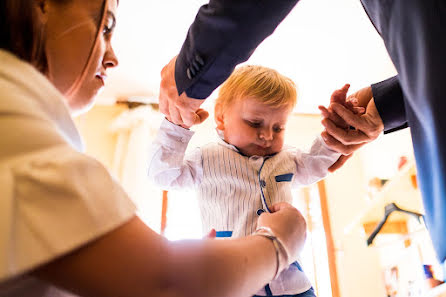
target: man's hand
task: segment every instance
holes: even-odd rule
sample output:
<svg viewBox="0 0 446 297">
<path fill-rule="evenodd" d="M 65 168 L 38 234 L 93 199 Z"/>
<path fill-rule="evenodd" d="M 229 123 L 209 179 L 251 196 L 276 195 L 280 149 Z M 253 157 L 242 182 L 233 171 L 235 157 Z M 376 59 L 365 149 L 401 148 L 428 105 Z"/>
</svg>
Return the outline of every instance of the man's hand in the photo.
<svg viewBox="0 0 446 297">
<path fill-rule="evenodd" d="M 365 108 L 359 105 L 359 101 L 356 97 L 357 94 L 358 96 L 358 92 L 351 95 L 347 98 L 347 93 L 350 86 L 351 85 L 347 84 L 342 88 L 334 91 L 330 99 L 330 105 L 328 109 L 323 106 L 318 106 L 321 112 L 324 117 L 329 119 L 338 127 L 346 130 L 350 128 L 347 123 L 332 110 L 331 105 L 333 103 L 337 103 L 341 104 L 347 108 L 352 112 L 356 114 L 364 114 Z M 334 150 L 338 150 L 339 142 L 328 134 L 326 130 L 321 133 L 321 135 L 326 143 L 330 148 Z M 328 168 L 329 172 L 333 172 L 342 167 L 347 160 L 353 155 L 351 154 L 347 155 L 341 155 L 339 159 L 331 166 Z M 360 95 L 364 93 L 359 94 Z"/>
<path fill-rule="evenodd" d="M 161 70 L 161 77 L 159 103 L 160 111 L 165 114 L 167 119 L 173 123 L 186 128 L 190 128 L 191 126 L 199 124 L 208 118 L 209 113 L 199 107 L 205 101 L 188 97 L 184 91 L 179 97 L 175 80 L 175 70 L 176 56 Z"/>
<path fill-rule="evenodd" d="M 384 131 L 384 125 L 377 110 L 373 99 L 369 101 L 365 114 L 356 114 L 342 105 L 337 103 L 332 103 L 331 106 L 332 110 L 344 121 L 350 126 L 356 129 L 347 129 L 337 126 L 331 119 L 327 118 L 323 119 L 322 122 L 326 130 L 322 136 L 327 144 L 331 147 L 345 155 L 350 155 L 355 151 L 365 144 L 374 140 Z M 349 158 L 345 158 L 340 162 L 344 162 Z"/>
</svg>

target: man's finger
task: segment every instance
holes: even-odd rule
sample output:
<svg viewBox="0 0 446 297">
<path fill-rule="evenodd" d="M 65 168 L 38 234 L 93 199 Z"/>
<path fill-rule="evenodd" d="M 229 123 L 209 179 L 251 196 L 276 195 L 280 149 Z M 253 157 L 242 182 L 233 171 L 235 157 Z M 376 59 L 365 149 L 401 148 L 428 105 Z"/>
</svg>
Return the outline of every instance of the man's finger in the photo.
<svg viewBox="0 0 446 297">
<path fill-rule="evenodd" d="M 209 114 L 206 110 L 199 108 L 201 109 L 198 109 L 196 113 L 198 117 L 198 122 L 195 124 L 200 124 L 204 122 L 209 116 Z"/>
<path fill-rule="evenodd" d="M 323 119 L 322 122 L 323 125 L 326 129 L 329 134 L 345 145 L 351 145 L 363 143 L 369 141 L 369 137 L 365 134 L 362 132 L 358 130 L 346 130 L 338 127 L 329 119 Z"/>
<path fill-rule="evenodd" d="M 174 106 L 173 105 L 169 105 L 169 117 L 173 123 L 177 125 L 190 127 L 191 126 L 186 126 L 188 125 L 184 123 L 180 113 L 178 109 Z"/>
<path fill-rule="evenodd" d="M 169 116 L 169 104 L 168 99 L 163 96 L 160 93 L 159 100 L 159 108 L 160 112 L 167 116 Z"/>
<path fill-rule="evenodd" d="M 329 117 L 329 113 L 328 109 L 321 105 L 319 105 L 318 108 L 320 110 L 323 117 L 327 118 Z"/>
<path fill-rule="evenodd" d="M 351 155 L 342 155 L 335 163 L 331 165 L 328 169 L 329 172 L 333 172 L 342 167 L 345 163 L 353 154 L 349 154 Z"/>
<path fill-rule="evenodd" d="M 160 112 L 161 112 L 167 116 L 169 115 L 169 101 L 167 91 L 168 86 L 166 81 L 163 77 L 160 83 L 159 105 L 159 108 Z"/>
<path fill-rule="evenodd" d="M 168 116 L 170 112 L 169 101 L 172 95 L 175 95 L 176 91 L 176 85 L 174 75 L 176 56 L 170 62 L 162 68 L 161 73 L 160 91 L 159 98 L 159 108 L 162 113 Z"/>
<path fill-rule="evenodd" d="M 364 114 L 366 110 L 365 109 L 364 107 L 353 107 L 353 110 L 352 110 L 355 114 L 359 114 L 360 115 Z"/>
<path fill-rule="evenodd" d="M 179 112 L 185 125 L 189 127 L 200 123 L 201 118 L 197 115 L 197 111 L 200 109 L 200 105 L 204 102 L 204 100 L 189 98 L 185 92 L 183 92 L 178 98 L 175 102 L 175 105 Z"/>
<path fill-rule="evenodd" d="M 333 150 L 343 154 L 344 155 L 348 155 L 352 153 L 361 147 L 364 143 L 360 144 L 348 145 L 346 145 L 342 143 L 332 136 L 331 136 L 326 130 L 321 133 L 321 135 L 324 140 L 324 141 L 329 148 Z"/>
<path fill-rule="evenodd" d="M 357 106 L 359 103 L 358 99 L 354 97 L 350 97 L 352 98 L 348 98 L 346 101 L 346 103 L 352 106 Z"/>
<path fill-rule="evenodd" d="M 339 127 L 343 128 L 347 128 L 348 126 L 345 121 L 334 112 L 330 112 L 328 109 L 323 106 L 319 106 L 319 110 L 320 110 L 323 116 L 323 117 L 328 118 L 333 122 Z"/>
<path fill-rule="evenodd" d="M 334 112 L 335 112 L 349 125 L 364 132 L 365 133 L 367 133 L 370 128 L 367 124 L 361 117 L 361 116 L 356 115 L 352 112 L 341 105 L 336 103 L 334 103 L 330 105 Z"/>
</svg>

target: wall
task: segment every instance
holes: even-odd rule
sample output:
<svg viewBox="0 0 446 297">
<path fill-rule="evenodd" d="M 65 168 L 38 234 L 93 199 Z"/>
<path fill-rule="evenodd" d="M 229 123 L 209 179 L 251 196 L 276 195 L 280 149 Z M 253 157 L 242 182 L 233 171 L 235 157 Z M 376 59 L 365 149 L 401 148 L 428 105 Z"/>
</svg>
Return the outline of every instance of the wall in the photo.
<svg viewBox="0 0 446 297">
<path fill-rule="evenodd" d="M 75 122 L 82 135 L 85 144 L 86 152 L 100 161 L 110 169 L 112 168 L 113 160 L 117 138 L 117 137 L 109 128 L 114 119 L 127 108 L 123 105 L 96 105 L 87 113 L 75 118 Z"/>
<path fill-rule="evenodd" d="M 138 133 L 132 134 L 132 130 L 113 131 L 111 126 L 119 116 L 128 111 L 126 105 L 99 105 L 97 104 L 87 113 L 75 119 L 76 124 L 79 129 L 84 141 L 87 153 L 102 162 L 119 181 L 138 208 L 137 213 L 142 220 L 156 232 L 160 231 L 162 199 L 162 191 L 151 184 L 144 174 L 147 172 L 146 147 L 150 140 L 149 129 L 146 129 L 149 122 L 138 126 Z M 136 144 L 136 147 L 127 147 L 131 138 L 136 136 L 139 137 L 141 131 L 141 145 Z M 151 123 L 158 123 L 160 116 L 156 114 L 151 118 Z M 143 113 L 143 117 L 147 114 L 147 118 L 151 117 L 150 111 L 147 113 Z M 118 151 L 123 153 L 121 156 L 116 156 Z M 135 150 L 130 152 L 128 149 Z"/>
</svg>

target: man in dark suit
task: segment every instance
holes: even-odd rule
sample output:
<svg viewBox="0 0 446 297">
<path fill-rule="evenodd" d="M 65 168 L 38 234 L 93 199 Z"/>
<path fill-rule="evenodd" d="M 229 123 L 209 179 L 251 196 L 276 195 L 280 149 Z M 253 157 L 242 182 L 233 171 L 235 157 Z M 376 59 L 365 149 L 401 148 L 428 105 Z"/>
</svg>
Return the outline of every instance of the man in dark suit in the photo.
<svg viewBox="0 0 446 297">
<path fill-rule="evenodd" d="M 333 102 L 331 109 L 356 130 L 344 130 L 336 126 L 336 119 L 328 114 L 324 122 L 327 132 L 327 143 L 349 155 L 360 146 L 376 138 L 382 132 L 390 132 L 410 125 L 418 171 L 418 178 L 426 212 L 426 222 L 440 261 L 446 260 L 446 238 L 443 234 L 443 227 L 446 223 L 446 116 L 442 115 L 446 108 L 446 103 L 442 100 L 446 93 L 446 0 L 362 0 L 363 5 L 372 22 L 382 37 L 391 58 L 398 72 L 398 76 L 364 89 L 362 93 L 369 94 L 360 100 L 367 107 L 365 115 L 355 115 L 339 104 Z M 209 4 L 201 7 L 194 22 L 190 28 L 180 54 L 163 69 L 160 96 L 160 108 L 172 122 L 188 127 L 207 118 L 207 113 L 199 108 L 204 99 L 229 76 L 236 65 L 248 59 L 260 42 L 270 35 L 298 1 L 294 0 L 211 0 Z M 342 164 L 348 157 L 343 157 L 336 165 Z"/>
<path fill-rule="evenodd" d="M 384 125 L 384 134 L 410 126 L 418 173 L 418 181 L 422 195 L 426 214 L 425 219 L 438 257 L 441 262 L 446 261 L 446 238 L 443 233 L 446 220 L 446 117 L 442 114 L 446 109 L 446 104 L 443 99 L 446 88 L 446 2 L 441 0 L 413 0 L 409 1 L 399 0 L 362 0 L 364 8 L 383 39 L 388 52 L 398 72 L 398 76 L 371 86 L 373 100 L 369 102 L 375 104 Z M 354 115 L 339 104 L 331 107 L 353 126 L 365 131 L 368 124 L 362 116 Z M 356 131 L 343 132 L 338 130 L 333 134 L 339 140 L 357 146 L 362 135 Z"/>
</svg>

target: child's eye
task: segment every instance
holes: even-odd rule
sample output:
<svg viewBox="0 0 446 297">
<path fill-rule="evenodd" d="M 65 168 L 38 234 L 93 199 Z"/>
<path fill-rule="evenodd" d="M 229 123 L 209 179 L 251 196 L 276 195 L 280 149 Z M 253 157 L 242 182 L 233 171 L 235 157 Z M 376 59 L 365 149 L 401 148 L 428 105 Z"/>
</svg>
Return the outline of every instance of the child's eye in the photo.
<svg viewBox="0 0 446 297">
<path fill-rule="evenodd" d="M 275 133 L 279 133 L 283 131 L 285 129 L 282 127 L 274 127 L 273 130 Z"/>
<path fill-rule="evenodd" d="M 261 124 L 261 122 L 251 121 L 247 121 L 250 126 L 254 128 L 257 128 L 261 127 L 262 122 Z"/>
</svg>

